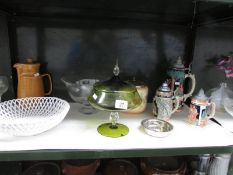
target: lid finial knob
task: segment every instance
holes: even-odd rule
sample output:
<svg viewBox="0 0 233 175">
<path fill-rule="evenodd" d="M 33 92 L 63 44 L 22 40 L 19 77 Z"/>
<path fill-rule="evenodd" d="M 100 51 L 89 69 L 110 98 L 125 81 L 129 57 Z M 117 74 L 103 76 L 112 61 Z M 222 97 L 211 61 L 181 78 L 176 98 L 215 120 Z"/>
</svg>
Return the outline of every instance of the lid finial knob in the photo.
<svg viewBox="0 0 233 175">
<path fill-rule="evenodd" d="M 116 59 L 116 64 L 113 70 L 113 74 L 116 76 L 118 76 L 120 72 L 120 70 L 118 64 L 118 59 Z"/>
</svg>

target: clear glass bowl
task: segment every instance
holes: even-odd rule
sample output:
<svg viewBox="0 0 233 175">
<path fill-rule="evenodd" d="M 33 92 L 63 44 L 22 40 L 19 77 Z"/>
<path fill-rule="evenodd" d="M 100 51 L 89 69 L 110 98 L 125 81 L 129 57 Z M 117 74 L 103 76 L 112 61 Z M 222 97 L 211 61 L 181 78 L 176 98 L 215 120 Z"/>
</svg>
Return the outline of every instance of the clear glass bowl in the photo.
<svg viewBox="0 0 233 175">
<path fill-rule="evenodd" d="M 91 106 L 87 99 L 89 95 L 90 94 L 94 84 L 100 80 L 94 79 L 87 79 L 75 80 L 75 78 L 73 77 L 62 77 L 61 80 L 65 85 L 68 93 L 72 100 L 75 102 L 80 104 L 79 112 L 80 112 L 83 114 L 92 114 L 97 112 L 97 110 Z"/>
</svg>

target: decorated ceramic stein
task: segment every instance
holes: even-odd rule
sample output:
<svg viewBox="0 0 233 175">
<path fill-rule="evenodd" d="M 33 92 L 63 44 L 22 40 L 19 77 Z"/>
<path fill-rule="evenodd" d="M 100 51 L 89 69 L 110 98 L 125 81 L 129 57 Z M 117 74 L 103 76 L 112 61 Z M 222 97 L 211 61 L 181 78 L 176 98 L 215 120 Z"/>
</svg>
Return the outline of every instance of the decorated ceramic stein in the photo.
<svg viewBox="0 0 233 175">
<path fill-rule="evenodd" d="M 181 57 L 178 57 L 177 61 L 173 66 L 167 73 L 168 73 L 169 77 L 171 77 L 169 84 L 169 85 L 175 96 L 179 96 L 180 97 L 179 108 L 181 108 L 183 104 L 183 102 L 185 102 L 187 98 L 192 96 L 193 93 L 195 88 L 196 82 L 194 74 L 191 74 L 189 68 L 185 68 L 184 64 L 182 62 Z M 184 83 L 186 78 L 189 78 L 191 81 L 191 87 L 189 91 L 190 92 L 185 92 L 186 88 L 185 86 L 184 88 Z M 188 72 L 188 73 L 185 72 L 189 71 Z"/>
<path fill-rule="evenodd" d="M 210 118 L 212 118 L 215 114 L 215 103 L 211 102 L 209 102 L 208 98 L 205 96 L 204 91 L 205 90 L 201 89 L 198 94 L 191 99 L 191 103 L 189 108 L 189 112 L 188 119 L 189 123 L 199 126 L 205 126 Z"/>
<path fill-rule="evenodd" d="M 154 104 L 153 110 L 153 114 L 159 119 L 165 120 L 169 120 L 172 114 L 178 109 L 179 105 L 179 101 L 178 97 L 176 97 L 174 98 L 173 94 L 170 88 L 169 88 L 167 83 L 166 82 L 162 84 L 162 86 L 157 89 L 156 94 L 153 100 L 153 106 Z"/>
</svg>

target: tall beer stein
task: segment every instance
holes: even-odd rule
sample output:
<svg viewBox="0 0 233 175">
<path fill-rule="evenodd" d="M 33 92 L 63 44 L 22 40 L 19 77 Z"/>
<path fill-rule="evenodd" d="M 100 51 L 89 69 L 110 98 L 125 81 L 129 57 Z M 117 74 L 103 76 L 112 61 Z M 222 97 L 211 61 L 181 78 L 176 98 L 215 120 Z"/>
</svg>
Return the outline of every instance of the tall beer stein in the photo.
<svg viewBox="0 0 233 175">
<path fill-rule="evenodd" d="M 212 118 L 215 114 L 215 103 L 211 102 L 209 102 L 208 98 L 205 96 L 204 91 L 205 90 L 201 89 L 198 94 L 191 99 L 191 103 L 189 109 L 188 122 L 195 125 L 200 126 L 205 126 L 210 118 Z"/>
<path fill-rule="evenodd" d="M 173 96 L 173 93 L 170 88 L 169 88 L 167 83 L 166 82 L 162 84 L 162 86 L 157 89 L 155 96 L 153 100 L 153 114 L 159 119 L 165 120 L 169 120 L 172 114 L 178 109 L 179 105 L 179 98 Z"/>
<path fill-rule="evenodd" d="M 180 97 L 179 108 L 181 108 L 183 104 L 183 102 L 185 102 L 188 97 L 192 96 L 193 93 L 195 88 L 196 82 L 194 74 L 191 74 L 189 68 L 185 68 L 184 64 L 182 62 L 181 57 L 178 57 L 177 61 L 173 66 L 173 67 L 169 69 L 167 73 L 170 77 L 171 78 L 170 81 L 169 85 L 175 96 L 179 96 Z M 185 91 L 186 87 L 184 87 L 184 83 L 186 78 L 190 78 L 191 80 L 191 87 L 189 91 L 190 92 L 185 93 Z M 189 71 L 188 72 L 188 73 L 185 72 Z"/>
</svg>

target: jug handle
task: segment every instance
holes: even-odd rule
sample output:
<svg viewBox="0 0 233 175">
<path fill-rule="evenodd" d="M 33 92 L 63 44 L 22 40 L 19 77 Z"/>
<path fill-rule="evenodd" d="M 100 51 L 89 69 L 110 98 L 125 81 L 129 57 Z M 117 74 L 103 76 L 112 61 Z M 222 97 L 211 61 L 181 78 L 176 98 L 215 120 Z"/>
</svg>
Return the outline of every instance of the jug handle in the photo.
<svg viewBox="0 0 233 175">
<path fill-rule="evenodd" d="M 179 107 L 179 100 L 180 102 L 179 97 L 175 97 L 174 101 L 175 99 L 175 106 L 171 113 L 172 114 L 177 111 L 177 110 Z"/>
<path fill-rule="evenodd" d="M 188 78 L 190 78 L 192 82 L 192 86 L 190 90 L 187 94 L 184 94 L 184 100 L 185 102 L 187 98 L 191 96 L 192 96 L 193 93 L 195 89 L 196 83 L 195 75 L 193 74 L 188 73 L 190 74 L 185 74 L 185 79 Z"/>
<path fill-rule="evenodd" d="M 43 77 L 41 78 L 48 77 L 49 81 L 49 91 L 44 94 L 46 95 L 50 95 L 52 92 L 53 87 L 52 84 L 52 80 L 50 74 L 46 74 L 48 73 L 40 75 Z"/>
</svg>

